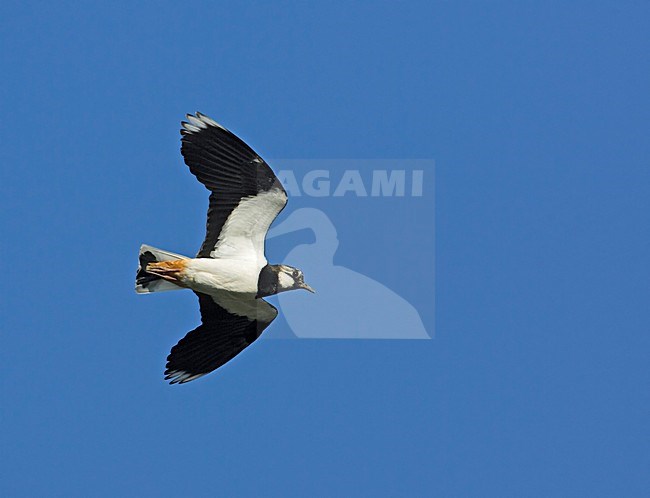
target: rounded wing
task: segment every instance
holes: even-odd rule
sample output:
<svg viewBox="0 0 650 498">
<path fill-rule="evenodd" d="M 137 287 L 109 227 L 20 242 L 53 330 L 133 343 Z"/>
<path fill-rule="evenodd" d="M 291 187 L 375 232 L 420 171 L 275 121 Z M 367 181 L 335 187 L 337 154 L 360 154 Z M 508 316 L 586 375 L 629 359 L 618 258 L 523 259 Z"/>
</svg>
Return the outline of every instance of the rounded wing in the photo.
<svg viewBox="0 0 650 498">
<path fill-rule="evenodd" d="M 263 266 L 266 262 L 264 255 L 264 240 L 269 226 L 287 203 L 287 194 L 268 164 L 244 142 L 231 132 L 198 111 L 195 115 L 187 115 L 188 122 L 182 122 L 181 152 L 190 170 L 205 187 L 211 191 L 205 239 L 196 257 L 223 257 L 256 261 Z"/>
<path fill-rule="evenodd" d="M 167 360 L 164 380 L 169 380 L 171 384 L 189 382 L 215 370 L 235 357 L 256 340 L 277 315 L 277 309 L 262 299 L 254 299 L 221 305 L 217 302 L 214 297 L 200 293 L 196 293 L 199 299 L 202 322 L 200 326 L 191 331 L 172 348 Z M 240 315 L 228 310 L 234 303 L 235 308 L 246 309 L 246 314 Z"/>
</svg>

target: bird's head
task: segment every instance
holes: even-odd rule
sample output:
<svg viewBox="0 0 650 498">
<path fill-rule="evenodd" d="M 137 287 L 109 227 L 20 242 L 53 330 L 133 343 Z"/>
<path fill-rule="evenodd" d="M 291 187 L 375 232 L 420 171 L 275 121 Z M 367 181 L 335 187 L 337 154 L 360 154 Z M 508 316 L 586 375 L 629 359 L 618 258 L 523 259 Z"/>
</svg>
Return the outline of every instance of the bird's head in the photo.
<svg viewBox="0 0 650 498">
<path fill-rule="evenodd" d="M 297 289 L 304 289 L 312 292 L 316 292 L 311 287 L 304 282 L 304 277 L 301 270 L 285 265 L 266 265 L 260 272 L 258 283 L 258 292 L 256 296 L 258 298 L 274 295 L 286 291 Z"/>
<path fill-rule="evenodd" d="M 314 289 L 312 288 L 304 282 L 304 276 L 301 270 L 299 269 L 284 265 L 276 265 L 278 281 L 278 292 L 280 292 L 297 289 L 304 289 L 310 292 L 315 293 Z"/>
</svg>

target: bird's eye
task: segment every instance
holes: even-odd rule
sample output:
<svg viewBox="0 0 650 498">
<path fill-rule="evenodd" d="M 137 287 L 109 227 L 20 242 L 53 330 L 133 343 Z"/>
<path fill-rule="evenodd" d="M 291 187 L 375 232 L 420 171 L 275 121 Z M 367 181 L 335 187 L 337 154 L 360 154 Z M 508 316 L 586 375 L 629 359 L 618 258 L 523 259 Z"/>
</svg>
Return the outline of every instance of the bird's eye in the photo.
<svg viewBox="0 0 650 498">
<path fill-rule="evenodd" d="M 293 270 L 293 277 L 296 278 L 299 276 L 299 271 L 297 270 Z"/>
</svg>

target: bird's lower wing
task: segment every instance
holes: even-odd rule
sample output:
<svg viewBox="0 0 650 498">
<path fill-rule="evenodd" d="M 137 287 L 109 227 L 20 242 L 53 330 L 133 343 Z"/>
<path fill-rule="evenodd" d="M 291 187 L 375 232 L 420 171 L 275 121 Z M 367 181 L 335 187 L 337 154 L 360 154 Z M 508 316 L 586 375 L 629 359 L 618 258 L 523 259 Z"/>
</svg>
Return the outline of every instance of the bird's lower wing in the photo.
<svg viewBox="0 0 650 498">
<path fill-rule="evenodd" d="M 236 356 L 256 340 L 277 315 L 277 309 L 262 299 L 256 299 L 249 302 L 242 301 L 243 309 L 247 310 L 245 315 L 235 314 L 216 302 L 213 297 L 206 294 L 196 293 L 199 299 L 202 319 L 202 324 L 190 332 L 173 347 L 167 359 L 165 378 L 172 384 L 189 382 L 215 370 Z M 227 307 L 233 309 L 229 301 Z"/>
</svg>

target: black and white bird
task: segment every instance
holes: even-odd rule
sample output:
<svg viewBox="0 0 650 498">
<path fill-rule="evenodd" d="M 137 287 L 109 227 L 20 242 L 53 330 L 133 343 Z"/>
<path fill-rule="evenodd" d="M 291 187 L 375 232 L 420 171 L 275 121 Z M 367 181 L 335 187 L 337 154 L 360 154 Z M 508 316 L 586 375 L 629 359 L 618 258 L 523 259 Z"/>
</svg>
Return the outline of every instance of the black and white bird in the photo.
<svg viewBox="0 0 650 498">
<path fill-rule="evenodd" d="M 145 245 L 141 245 L 135 290 L 140 294 L 185 288 L 191 289 L 198 296 L 202 324 L 191 331 L 172 348 L 167 360 L 165 378 L 172 384 L 189 382 L 215 370 L 233 358 L 255 341 L 277 316 L 277 309 L 261 298 L 294 289 L 314 290 L 304 282 L 302 270 L 283 265 L 269 265 L 264 253 L 265 237 L 270 225 L 287 203 L 287 194 L 267 163 L 238 137 L 205 115 L 198 112 L 181 123 L 181 152 L 192 173 L 211 192 L 207 217 L 206 237 L 196 257 L 190 258 Z"/>
</svg>

